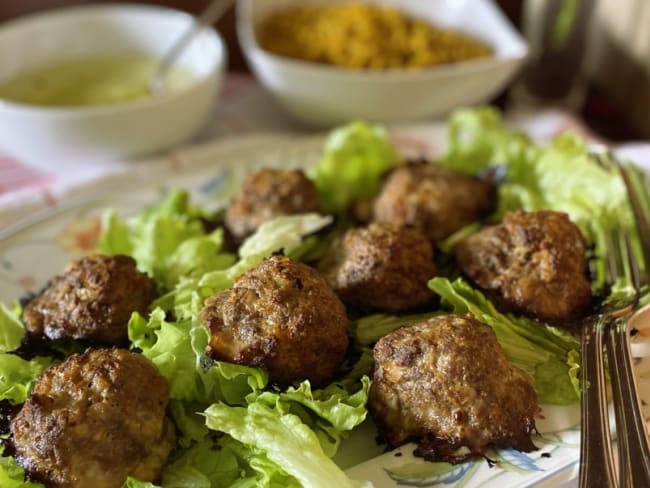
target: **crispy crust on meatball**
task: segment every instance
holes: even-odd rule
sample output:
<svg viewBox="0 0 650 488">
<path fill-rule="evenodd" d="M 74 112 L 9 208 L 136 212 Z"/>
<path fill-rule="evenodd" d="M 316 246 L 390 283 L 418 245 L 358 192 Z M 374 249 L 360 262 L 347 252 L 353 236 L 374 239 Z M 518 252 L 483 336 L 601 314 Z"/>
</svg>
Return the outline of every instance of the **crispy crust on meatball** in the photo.
<svg viewBox="0 0 650 488">
<path fill-rule="evenodd" d="M 240 190 L 233 198 L 228 207 L 225 214 L 225 226 L 236 241 L 240 241 L 252 233 L 262 224 L 278 216 L 315 212 L 320 212 L 320 198 L 317 190 L 312 181 L 307 178 L 302 170 L 262 169 L 248 174 L 244 180 Z"/>
<path fill-rule="evenodd" d="M 157 295 L 155 282 L 145 274 L 136 269 L 136 263 L 131 257 L 120 255 L 112 256 L 92 255 L 70 263 L 63 274 L 53 278 L 45 289 L 26 305 L 23 318 L 27 331 L 32 335 L 45 336 L 51 339 L 69 338 L 90 340 L 115 344 L 121 344 L 127 340 L 127 325 L 132 312 L 137 311 L 143 316 L 147 315 L 149 305 Z"/>
<path fill-rule="evenodd" d="M 308 379 L 315 384 L 321 384 L 331 378 L 343 359 L 348 346 L 347 321 L 345 307 L 319 273 L 314 269 L 300 262 L 278 255 L 270 258 L 237 279 L 233 287 L 207 299 L 201 312 L 200 318 L 210 328 L 211 338 L 208 352 L 214 359 L 252 366 L 258 366 L 267 370 L 272 380 L 285 385 L 300 379 Z"/>
<path fill-rule="evenodd" d="M 418 228 L 432 241 L 443 239 L 456 231 L 488 214 L 493 207 L 495 186 L 490 182 L 424 162 L 419 162 L 396 168 L 388 174 L 373 205 L 373 217 L 375 221 L 395 224 L 401 226 L 412 226 Z"/>
<path fill-rule="evenodd" d="M 464 239 L 456 246 L 455 253 L 459 267 L 476 285 L 487 292 L 503 309 L 522 312 L 544 320 L 555 322 L 573 319 L 585 312 L 592 299 L 591 288 L 587 273 L 586 242 L 579 229 L 564 213 L 552 211 L 526 212 L 517 211 L 506 214 L 501 224 L 488 227 Z"/>
<path fill-rule="evenodd" d="M 390 446 L 396 447 L 412 439 L 421 443 L 416 453 L 432 460 L 460 461 L 470 456 L 483 455 L 487 446 L 510 447 L 527 451 L 535 449 L 529 437 L 534 428 L 534 417 L 539 409 L 535 391 L 526 373 L 508 363 L 491 328 L 468 316 L 445 315 L 434 317 L 426 321 L 399 329 L 383 337 L 374 347 L 375 370 L 369 397 L 369 410 Z M 464 446 L 469 452 L 456 452 Z"/>
<path fill-rule="evenodd" d="M 64 362 L 48 369 L 38 381 L 33 392 L 11 423 L 11 434 L 17 461 L 24 467 L 31 478 L 44 483 L 49 488 L 121 488 L 129 475 L 143 481 L 157 482 L 164 463 L 175 442 L 174 426 L 165 414 L 168 398 L 168 385 L 153 364 L 141 355 L 120 349 L 98 349 L 71 356 Z"/>
<path fill-rule="evenodd" d="M 348 230 L 340 241 L 335 242 L 319 265 L 319 269 L 337 294 L 346 305 L 359 308 L 389 311 L 403 311 L 423 304 L 431 300 L 433 296 L 426 283 L 437 273 L 433 260 L 433 249 L 431 244 L 421 232 L 412 228 L 402 228 L 389 224 L 373 223 L 366 227 Z"/>
</svg>

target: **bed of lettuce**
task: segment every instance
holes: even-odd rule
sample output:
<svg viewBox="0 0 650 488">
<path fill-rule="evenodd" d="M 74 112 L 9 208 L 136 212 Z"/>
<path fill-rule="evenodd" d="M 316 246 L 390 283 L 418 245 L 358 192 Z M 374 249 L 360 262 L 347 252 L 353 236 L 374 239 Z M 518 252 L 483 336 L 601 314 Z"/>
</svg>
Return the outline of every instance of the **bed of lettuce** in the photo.
<svg viewBox="0 0 650 488">
<path fill-rule="evenodd" d="M 280 249 L 294 258 L 307 260 L 317 255 L 336 215 L 340 227 L 350 205 L 357 199 L 371 195 L 378 189 L 382 173 L 403 163 L 383 127 L 356 121 L 329 134 L 319 164 L 307 170 L 321 194 L 326 215 L 311 214 L 278 218 L 264 225 L 239 248 L 237 255 L 225 251 L 223 229 L 206 232 L 204 222 L 211 217 L 192 205 L 187 191 L 171 191 L 161 203 L 126 221 L 110 210 L 104 214 L 99 253 L 133 255 L 140 269 L 152 275 L 163 292 L 147 318 L 134 313 L 128 325 L 130 346 L 150 359 L 170 384 L 169 410 L 179 433 L 178 445 L 163 471 L 161 484 L 163 488 L 332 487 L 364 486 L 362 481 L 350 480 L 331 459 L 347 434 L 364 421 L 372 366 L 371 346 L 383 334 L 436 313 L 470 313 L 493 328 L 508 359 L 531 375 L 541 403 L 565 405 L 579 401 L 579 338 L 568 331 L 524 317 L 499 312 L 487 298 L 454 272 L 433 278 L 428 285 L 441 297 L 439 310 L 417 315 L 374 314 L 357 318 L 350 325 L 353 352 L 332 384 L 315 390 L 305 381 L 283 390 L 269 384 L 267 374 L 261 369 L 208 360 L 204 353 L 210 336 L 198 317 L 203 299 L 230 286 L 237 277 Z M 623 182 L 617 174 L 594 164 L 583 141 L 571 134 L 561 135 L 545 148 L 505 126 L 494 108 L 458 111 L 450 118 L 448 151 L 437 163 L 472 175 L 499 166 L 505 175 L 498 191 L 497 211 L 488 219 L 497 222 L 507 210 L 522 208 L 527 210 L 552 209 L 566 211 L 593 245 L 592 260 L 594 293 L 605 292 L 604 263 L 608 233 L 615 229 L 636 234 Z M 39 375 L 52 363 L 52 358 L 40 357 L 27 361 L 11 353 L 19 347 L 25 334 L 18 305 L 11 309 L 1 306 L 0 311 L 0 399 L 23 404 Z M 11 457 L 0 457 L 0 486 L 7 488 L 42 486 L 24 480 L 24 472 Z M 153 484 L 128 479 L 129 488 L 154 488 Z M 440 244 L 439 256 L 449 249 L 457 235 Z M 626 283 L 618 283 L 615 292 L 626 293 Z"/>
</svg>

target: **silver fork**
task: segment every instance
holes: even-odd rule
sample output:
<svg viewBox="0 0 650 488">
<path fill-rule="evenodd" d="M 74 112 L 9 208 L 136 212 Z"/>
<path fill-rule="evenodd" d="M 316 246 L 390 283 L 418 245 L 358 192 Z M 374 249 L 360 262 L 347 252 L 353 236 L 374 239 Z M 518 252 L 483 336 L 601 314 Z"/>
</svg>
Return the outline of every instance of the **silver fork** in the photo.
<svg viewBox="0 0 650 488">
<path fill-rule="evenodd" d="M 639 400 L 638 391 L 633 369 L 626 315 L 615 319 L 607 334 L 607 349 L 613 393 L 618 439 L 619 467 L 619 481 L 621 488 L 650 487 L 650 450 L 645 421 Z M 641 195 L 629 170 L 610 155 L 610 159 L 620 172 L 626 185 L 640 239 L 645 266 L 646 283 L 650 283 L 650 214 L 643 203 Z M 622 260 L 615 263 L 619 268 L 618 275 L 624 274 L 633 287 L 634 295 L 638 299 L 641 282 L 640 271 L 632 249 L 629 235 L 621 236 L 613 235 L 613 248 L 617 249 L 616 255 L 621 256 Z"/>
<path fill-rule="evenodd" d="M 588 318 L 582 328 L 581 345 L 582 366 L 581 371 L 581 433 L 579 479 L 579 488 L 602 488 L 617 487 L 611 444 L 611 436 L 609 428 L 603 346 L 603 340 L 606 328 L 610 319 L 608 315 L 595 315 Z"/>
<path fill-rule="evenodd" d="M 611 286 L 620 278 L 626 277 L 633 287 L 633 293 L 606 304 L 600 314 L 588 318 L 582 330 L 581 351 L 582 359 L 581 437 L 579 488 L 608 487 L 617 487 L 609 427 L 603 352 L 603 339 L 607 337 L 610 371 L 613 384 L 621 466 L 619 477 L 622 486 L 641 487 L 650 485 L 650 455 L 636 389 L 627 334 L 626 319 L 634 309 L 639 297 L 639 272 L 631 250 L 629 236 L 610 236 L 607 245 L 607 282 Z M 608 154 L 599 154 L 594 156 L 598 163 L 608 169 L 620 171 L 622 167 Z M 627 186 L 631 180 L 628 175 L 623 175 Z M 632 205 L 636 215 L 638 202 Z M 650 260 L 649 265 L 644 268 L 650 270 Z M 650 246 L 650 240 L 644 244 Z M 650 253 L 650 247 L 644 252 Z"/>
</svg>

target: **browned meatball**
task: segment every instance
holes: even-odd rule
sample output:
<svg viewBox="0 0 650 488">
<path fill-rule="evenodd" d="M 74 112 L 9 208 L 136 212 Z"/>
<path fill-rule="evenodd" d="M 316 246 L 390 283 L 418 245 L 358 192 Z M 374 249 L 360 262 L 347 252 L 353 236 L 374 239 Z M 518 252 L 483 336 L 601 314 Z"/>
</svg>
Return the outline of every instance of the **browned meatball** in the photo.
<svg viewBox="0 0 650 488">
<path fill-rule="evenodd" d="M 296 169 L 289 170 L 271 169 L 263 169 L 247 175 L 240 190 L 234 197 L 227 208 L 225 216 L 225 225 L 235 240 L 240 241 L 252 233 L 262 224 L 279 216 L 315 212 L 320 212 L 320 198 L 314 183 L 306 177 L 302 170 Z"/>
<path fill-rule="evenodd" d="M 343 359 L 348 346 L 347 319 L 344 305 L 317 271 L 302 263 L 283 256 L 273 256 L 237 279 L 233 287 L 209 298 L 204 305 L 200 316 L 202 321 L 209 326 L 211 333 L 209 352 L 215 359 L 247 365 L 262 367 L 268 371 L 271 379 L 282 384 L 288 384 L 298 379 L 308 379 L 315 384 L 320 384 L 331 378 Z"/>
<path fill-rule="evenodd" d="M 136 311 L 146 316 L 149 304 L 156 296 L 156 283 L 145 274 L 137 270 L 135 261 L 129 256 L 115 256 L 93 255 L 70 263 L 63 274 L 53 278 L 47 287 L 25 307 L 23 317 L 27 331 L 31 334 L 56 339 L 67 337 L 77 339 L 85 339 L 116 344 L 124 343 L 127 339 L 127 325 L 132 312 Z"/>
<path fill-rule="evenodd" d="M 462 240 L 455 249 L 458 265 L 473 282 L 488 293 L 503 309 L 522 312 L 552 322 L 570 319 L 580 315 L 591 303 L 591 287 L 587 276 L 586 243 L 578 227 L 563 213 L 551 211 L 531 212 L 517 211 L 506 214 L 501 224 L 488 227 Z"/>
<path fill-rule="evenodd" d="M 375 221 L 391 223 L 402 226 L 413 226 L 418 228 L 432 241 L 443 239 L 465 226 L 484 216 L 491 210 L 494 200 L 494 185 L 490 182 L 471 176 L 452 171 L 429 163 L 419 162 L 400 167 L 388 174 L 373 205 L 373 217 Z"/>
<path fill-rule="evenodd" d="M 535 449 L 529 436 L 534 428 L 534 417 L 539 410 L 535 391 L 526 373 L 508 363 L 492 329 L 469 316 L 444 315 L 435 317 L 423 322 L 396 330 L 380 339 L 374 347 L 375 371 L 369 397 L 368 409 L 391 447 L 396 447 L 410 440 L 420 441 L 416 454 L 431 460 L 459 461 L 467 457 L 483 454 L 487 446 L 510 447 L 526 451 Z M 470 452 L 457 451 L 465 446 Z"/>
<path fill-rule="evenodd" d="M 143 481 L 158 481 L 163 466 L 175 442 L 174 426 L 165 413 L 168 400 L 168 385 L 153 364 L 141 355 L 120 349 L 98 349 L 71 356 L 64 362 L 48 369 L 38 381 L 33 392 L 11 422 L 11 433 L 17 460 L 25 469 L 31 478 L 42 482 L 49 488 L 121 488 L 129 475 Z"/>
<path fill-rule="evenodd" d="M 412 228 L 402 228 L 389 224 L 374 223 L 364 228 L 352 229 L 346 232 L 342 239 L 335 243 L 318 267 L 330 285 L 346 305 L 360 308 L 390 311 L 399 311 L 409 309 L 430 301 L 433 295 L 426 284 L 437 273 L 433 260 L 433 249 L 431 244 L 421 232 Z"/>
</svg>

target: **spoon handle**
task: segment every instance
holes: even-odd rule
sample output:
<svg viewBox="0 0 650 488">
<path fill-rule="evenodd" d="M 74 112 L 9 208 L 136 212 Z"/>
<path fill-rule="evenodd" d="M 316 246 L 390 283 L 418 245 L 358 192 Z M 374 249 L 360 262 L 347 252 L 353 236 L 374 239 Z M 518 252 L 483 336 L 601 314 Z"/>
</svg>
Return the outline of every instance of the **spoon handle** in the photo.
<svg viewBox="0 0 650 488">
<path fill-rule="evenodd" d="M 234 0 L 212 0 L 202 12 L 195 20 L 189 29 L 173 44 L 171 48 L 161 60 L 151 79 L 149 84 L 150 91 L 154 94 L 160 92 L 164 87 L 164 81 L 169 70 L 177 58 L 198 33 L 204 28 L 213 24 L 225 13 L 232 4 Z"/>
</svg>

